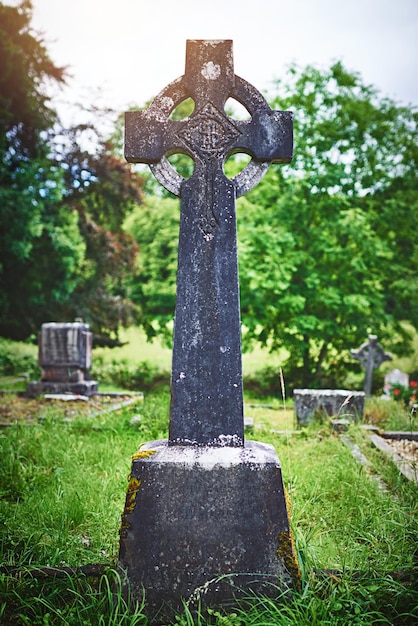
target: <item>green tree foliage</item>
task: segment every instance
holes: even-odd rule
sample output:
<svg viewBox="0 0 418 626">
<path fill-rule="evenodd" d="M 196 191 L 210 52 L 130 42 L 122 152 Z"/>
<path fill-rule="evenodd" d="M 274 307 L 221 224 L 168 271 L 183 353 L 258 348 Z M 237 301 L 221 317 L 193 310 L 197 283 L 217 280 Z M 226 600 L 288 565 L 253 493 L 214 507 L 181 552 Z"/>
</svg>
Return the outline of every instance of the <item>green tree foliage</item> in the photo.
<svg viewBox="0 0 418 626">
<path fill-rule="evenodd" d="M 60 170 L 50 159 L 46 132 L 56 120 L 56 114 L 49 104 L 46 88 L 48 81 L 63 83 L 64 71 L 52 64 L 42 40 L 31 31 L 31 3 L 25 0 L 16 8 L 0 3 L 0 251 L 0 335 L 16 338 L 24 338 L 50 316 L 51 311 L 65 301 L 73 288 L 84 253 L 84 245 L 78 229 L 76 215 L 55 208 L 63 194 L 63 182 Z"/>
<path fill-rule="evenodd" d="M 179 200 L 175 198 L 148 196 L 142 205 L 126 220 L 126 230 L 131 233 L 139 244 L 138 267 L 138 273 L 132 282 L 131 291 L 131 298 L 139 306 L 141 323 L 150 339 L 158 335 L 162 336 L 169 345 L 171 341 L 172 326 L 175 304 L 178 238 L 180 211 Z"/>
<path fill-rule="evenodd" d="M 110 345 L 117 345 L 119 326 L 127 326 L 137 319 L 137 310 L 130 297 L 131 284 L 135 284 L 138 246 L 133 236 L 123 229 L 125 218 L 142 199 L 142 179 L 114 154 L 113 142 L 103 140 L 92 126 L 82 126 L 63 131 L 64 147 L 60 154 L 60 163 L 64 173 L 65 191 L 62 204 L 66 211 L 76 213 L 81 234 L 86 247 L 82 275 L 63 311 L 67 318 L 80 317 L 89 322 L 95 333 L 95 342 Z M 95 146 L 93 151 L 89 145 L 92 141 Z M 83 148 L 86 143 L 89 149 Z"/>
<path fill-rule="evenodd" d="M 129 299 L 126 277 L 132 275 L 136 266 L 137 243 L 121 228 L 126 215 L 139 200 L 142 182 L 115 154 L 113 145 L 103 140 L 92 125 L 65 129 L 59 126 L 56 113 L 47 96 L 48 81 L 58 85 L 64 81 L 64 71 L 52 64 L 42 40 L 31 28 L 31 3 L 25 0 L 16 8 L 0 3 L 0 290 L 0 335 L 17 339 L 24 339 L 37 332 L 41 323 L 50 320 L 67 321 L 81 316 L 91 324 L 93 331 L 111 343 L 117 340 L 119 325 L 131 323 L 136 308 Z"/>
<path fill-rule="evenodd" d="M 286 84 L 277 83 L 277 95 L 273 100 L 274 108 L 294 110 L 295 119 L 295 156 L 291 165 L 272 169 L 261 184 L 241 202 L 239 214 L 241 289 L 244 322 L 249 329 L 246 339 L 259 341 L 274 350 L 285 348 L 290 354 L 286 367 L 293 382 L 300 385 L 337 384 L 346 370 L 353 366 L 348 349 L 358 346 L 371 330 L 399 353 L 407 348 L 408 336 L 401 322 L 407 320 L 418 327 L 418 288 L 416 231 L 418 223 L 417 188 L 416 112 L 379 96 L 374 89 L 363 84 L 359 75 L 350 73 L 338 62 L 326 72 L 308 66 L 302 71 L 292 68 Z"/>
</svg>

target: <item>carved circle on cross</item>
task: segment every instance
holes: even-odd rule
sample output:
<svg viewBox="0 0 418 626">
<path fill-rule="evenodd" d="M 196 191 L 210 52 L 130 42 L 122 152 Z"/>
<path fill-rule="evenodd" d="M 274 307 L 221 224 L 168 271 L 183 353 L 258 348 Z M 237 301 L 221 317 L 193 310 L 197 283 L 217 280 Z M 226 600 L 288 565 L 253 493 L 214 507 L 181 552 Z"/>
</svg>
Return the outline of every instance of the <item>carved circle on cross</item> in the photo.
<svg viewBox="0 0 418 626">
<path fill-rule="evenodd" d="M 178 105 L 189 97 L 184 85 L 184 77 L 181 77 L 172 82 L 159 93 L 153 101 L 149 108 L 149 112 L 153 112 L 155 116 L 163 121 L 169 117 L 172 112 Z M 271 111 L 268 103 L 258 90 L 242 78 L 235 76 L 234 87 L 229 96 L 236 100 L 245 107 L 251 116 L 258 110 Z M 244 169 L 231 179 L 236 188 L 236 198 L 247 193 L 257 185 L 267 172 L 270 162 L 258 162 L 252 159 Z M 151 170 L 158 181 L 169 191 L 177 196 L 181 196 L 181 185 L 186 179 L 176 171 L 164 155 L 158 163 L 150 165 Z"/>
</svg>

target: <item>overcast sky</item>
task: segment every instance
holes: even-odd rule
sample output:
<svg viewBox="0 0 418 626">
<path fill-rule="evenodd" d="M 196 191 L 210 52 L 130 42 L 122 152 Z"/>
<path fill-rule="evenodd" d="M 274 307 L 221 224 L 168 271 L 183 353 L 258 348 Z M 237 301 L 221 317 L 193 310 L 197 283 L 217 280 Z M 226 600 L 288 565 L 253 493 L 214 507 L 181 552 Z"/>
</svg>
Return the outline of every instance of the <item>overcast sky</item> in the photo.
<svg viewBox="0 0 418 626">
<path fill-rule="evenodd" d="M 56 64 L 67 66 L 72 77 L 61 102 L 81 102 L 86 105 L 98 100 L 98 88 L 103 92 L 100 101 L 122 111 L 130 105 L 142 105 L 170 82 L 184 73 L 185 39 L 234 39 L 235 72 L 261 90 L 266 89 L 275 77 L 283 76 L 287 65 L 294 61 L 301 65 L 313 64 L 328 68 L 333 60 L 342 60 L 348 69 L 360 72 L 365 82 L 375 85 L 382 93 L 406 104 L 418 104 L 418 0 L 32 0 L 34 9 L 33 25 L 43 33 L 50 55 Z M 5 4 L 18 4 L 12 0 Z"/>
</svg>

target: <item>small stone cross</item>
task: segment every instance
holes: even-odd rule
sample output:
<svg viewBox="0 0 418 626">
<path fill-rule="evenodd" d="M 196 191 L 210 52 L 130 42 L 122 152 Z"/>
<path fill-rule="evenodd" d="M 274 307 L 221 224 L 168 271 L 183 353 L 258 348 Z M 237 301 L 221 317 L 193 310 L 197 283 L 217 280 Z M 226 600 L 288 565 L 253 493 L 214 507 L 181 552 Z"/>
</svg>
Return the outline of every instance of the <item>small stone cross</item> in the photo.
<svg viewBox="0 0 418 626">
<path fill-rule="evenodd" d="M 181 207 L 171 389 L 169 445 L 244 446 L 244 433 L 239 295 L 236 230 L 235 200 L 256 185 L 272 163 L 288 163 L 292 157 L 292 116 L 290 112 L 272 111 L 263 96 L 248 83 L 234 74 L 231 40 L 189 40 L 186 46 L 186 73 L 162 90 L 147 110 L 125 113 L 125 157 L 130 163 L 148 163 L 159 182 L 171 192 L 181 197 Z M 238 152 L 248 153 L 253 159 L 234 179 L 228 179 L 223 172 L 224 161 L 232 154 Z M 186 154 L 194 160 L 194 170 L 190 178 L 184 180 L 170 165 L 166 157 L 176 153 Z M 238 121 L 225 114 L 225 103 L 230 97 L 241 103 L 251 115 L 251 120 Z M 188 97 L 194 101 L 194 112 L 185 120 L 170 120 L 171 112 Z"/>
<path fill-rule="evenodd" d="M 351 356 L 358 360 L 365 369 L 366 371 L 364 389 L 367 396 L 371 395 L 372 386 L 373 370 L 379 367 L 384 361 L 392 359 L 392 355 L 384 350 L 381 345 L 377 341 L 377 335 L 368 335 L 368 341 L 363 343 L 358 349 L 351 350 Z"/>
</svg>

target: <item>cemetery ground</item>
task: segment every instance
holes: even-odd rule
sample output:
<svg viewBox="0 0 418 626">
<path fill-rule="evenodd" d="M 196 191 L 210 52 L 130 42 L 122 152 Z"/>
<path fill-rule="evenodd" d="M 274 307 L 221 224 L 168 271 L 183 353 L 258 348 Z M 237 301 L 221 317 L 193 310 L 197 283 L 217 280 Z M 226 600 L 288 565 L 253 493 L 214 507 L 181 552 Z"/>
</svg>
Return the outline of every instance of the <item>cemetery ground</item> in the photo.
<svg viewBox="0 0 418 626">
<path fill-rule="evenodd" d="M 162 385 L 159 390 L 146 392 L 144 400 L 110 412 L 111 401 L 105 399 L 94 407 L 85 402 L 50 403 L 19 398 L 12 394 L 0 395 L 0 408 L 8 404 L 11 418 L 0 434 L 0 625 L 44 625 L 147 624 L 140 606 L 130 611 L 121 592 L 120 577 L 116 569 L 119 527 L 132 455 L 143 442 L 167 437 L 168 389 Z M 418 620 L 418 485 L 401 475 L 395 465 L 370 444 L 368 432 L 353 424 L 347 434 L 369 460 L 368 468 L 358 463 L 324 417 L 296 433 L 291 399 L 246 397 L 245 414 L 254 418 L 254 430 L 245 433 L 247 438 L 272 443 L 277 450 L 292 508 L 292 526 L 301 572 L 301 586 L 291 597 L 272 599 L 251 596 L 245 604 L 223 612 L 213 611 L 208 615 L 192 615 L 186 606 L 173 625 L 252 626 L 290 624 L 415 624 Z M 417 431 L 417 418 L 398 402 L 377 399 L 367 400 L 364 421 L 383 430 Z M 14 420 L 10 405 L 29 403 L 30 410 Z"/>
</svg>

